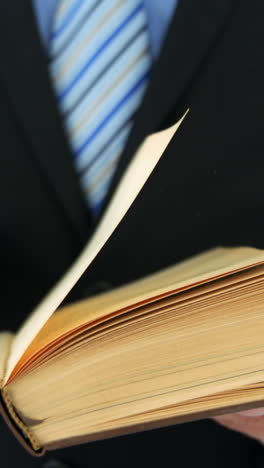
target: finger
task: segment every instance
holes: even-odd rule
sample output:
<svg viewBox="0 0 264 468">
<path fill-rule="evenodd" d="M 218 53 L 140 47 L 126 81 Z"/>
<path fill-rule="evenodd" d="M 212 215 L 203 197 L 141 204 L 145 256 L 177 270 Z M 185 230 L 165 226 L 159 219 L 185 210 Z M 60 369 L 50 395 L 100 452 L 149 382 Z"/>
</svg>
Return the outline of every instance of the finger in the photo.
<svg viewBox="0 0 264 468">
<path fill-rule="evenodd" d="M 250 417 L 242 415 L 236 413 L 234 414 L 214 417 L 213 419 L 222 425 L 232 430 L 240 432 L 258 440 L 263 444 L 264 442 L 264 416 L 260 417 Z"/>
<path fill-rule="evenodd" d="M 254 409 L 241 412 L 236 413 L 236 414 L 249 417 L 259 417 L 264 415 L 264 408 L 257 408 L 259 409 Z"/>
</svg>

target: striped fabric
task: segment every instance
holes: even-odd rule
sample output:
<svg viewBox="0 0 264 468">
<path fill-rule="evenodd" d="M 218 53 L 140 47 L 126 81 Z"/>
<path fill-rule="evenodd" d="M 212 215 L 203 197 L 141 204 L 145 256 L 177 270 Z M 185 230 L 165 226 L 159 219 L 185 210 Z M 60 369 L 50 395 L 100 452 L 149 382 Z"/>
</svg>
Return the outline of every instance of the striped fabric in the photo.
<svg viewBox="0 0 264 468">
<path fill-rule="evenodd" d="M 80 178 L 80 182 L 92 212 L 96 216 L 100 211 L 121 153 L 129 133 L 135 112 L 140 104 L 147 82 L 150 68 L 150 57 L 146 17 L 143 0 L 61 0 L 55 15 L 50 47 L 50 71 L 59 105 L 63 116 L 66 130 L 69 136 L 73 151 L 75 166 Z"/>
</svg>

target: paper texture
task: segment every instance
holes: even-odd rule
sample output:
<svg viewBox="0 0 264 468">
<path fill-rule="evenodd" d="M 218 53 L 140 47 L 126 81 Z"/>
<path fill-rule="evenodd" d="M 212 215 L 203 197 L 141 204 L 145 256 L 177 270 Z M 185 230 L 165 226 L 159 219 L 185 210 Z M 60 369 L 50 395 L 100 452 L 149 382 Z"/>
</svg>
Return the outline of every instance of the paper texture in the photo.
<svg viewBox="0 0 264 468">
<path fill-rule="evenodd" d="M 69 270 L 42 301 L 19 331 L 14 340 L 11 353 L 7 365 L 7 370 L 5 378 L 5 384 L 14 367 L 25 351 L 32 340 L 58 307 L 97 255 L 116 228 L 141 190 L 174 135 L 185 117 L 188 111 L 183 116 L 176 124 L 169 128 L 160 132 L 153 134 L 146 138 L 136 153 L 127 169 L 118 186 L 110 204 L 96 230 L 93 236 Z"/>
<path fill-rule="evenodd" d="M 8 332 L 1 332 L 0 335 L 0 387 L 2 387 L 3 382 L 9 353 L 10 353 L 11 346 L 14 336 L 12 333 Z"/>
</svg>

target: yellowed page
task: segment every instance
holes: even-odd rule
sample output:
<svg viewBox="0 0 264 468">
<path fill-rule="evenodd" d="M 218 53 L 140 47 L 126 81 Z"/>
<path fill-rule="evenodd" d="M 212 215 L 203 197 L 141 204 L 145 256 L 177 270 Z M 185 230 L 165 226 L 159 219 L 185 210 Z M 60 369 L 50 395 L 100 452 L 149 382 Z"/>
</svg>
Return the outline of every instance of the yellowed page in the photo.
<svg viewBox="0 0 264 468">
<path fill-rule="evenodd" d="M 72 266 L 50 292 L 42 301 L 22 327 L 14 340 L 11 353 L 7 365 L 6 382 L 14 367 L 36 335 L 58 307 L 94 259 L 116 228 L 132 204 L 146 182 L 151 173 L 160 159 L 164 151 L 179 127 L 186 114 L 174 125 L 170 128 L 147 137 L 136 153 L 119 184 L 111 202 L 94 235 Z"/>
<path fill-rule="evenodd" d="M 1 389 L 3 383 L 6 367 L 7 362 L 9 353 L 10 353 L 11 346 L 13 339 L 14 335 L 10 332 L 1 332 L 0 335 L 0 387 Z"/>
<path fill-rule="evenodd" d="M 264 262 L 264 251 L 248 247 L 224 248 L 219 247 L 198 255 L 159 272 L 108 292 L 62 308 L 56 312 L 45 325 L 28 348 L 22 360 L 27 359 L 53 341 L 57 340 L 62 336 L 83 325 L 98 321 L 119 311 L 128 309 L 138 303 L 148 302 L 154 297 L 166 295 L 172 291 L 182 290 L 195 284 L 206 282 L 216 277 L 221 277 L 233 271 L 243 270 L 246 266 Z M 246 277 L 257 275 L 254 270 Z"/>
<path fill-rule="evenodd" d="M 239 293 L 234 289 L 228 293 L 219 294 L 217 301 L 210 295 L 186 308 L 186 303 L 179 303 L 177 307 L 159 316 L 149 316 L 142 320 L 114 330 L 110 333 L 85 342 L 70 351 L 55 357 L 11 382 L 7 389 L 16 408 L 20 409 L 31 427 L 33 433 L 41 445 L 106 430 L 110 428 L 121 429 L 125 419 L 143 422 L 159 418 L 159 412 L 177 415 L 173 410 L 176 406 L 183 415 L 187 409 L 181 406 L 192 402 L 195 413 L 194 400 L 202 398 L 207 400 L 203 409 L 210 408 L 210 401 L 216 397 L 215 409 L 220 402 L 222 392 L 237 393 L 232 402 L 239 404 L 247 395 L 239 395 L 241 387 L 261 385 L 260 392 L 251 397 L 248 401 L 263 399 L 263 366 L 264 354 L 263 331 L 263 311 L 264 291 L 262 284 L 257 293 L 248 286 L 240 288 Z M 225 404 L 231 401 L 227 395 Z"/>
</svg>

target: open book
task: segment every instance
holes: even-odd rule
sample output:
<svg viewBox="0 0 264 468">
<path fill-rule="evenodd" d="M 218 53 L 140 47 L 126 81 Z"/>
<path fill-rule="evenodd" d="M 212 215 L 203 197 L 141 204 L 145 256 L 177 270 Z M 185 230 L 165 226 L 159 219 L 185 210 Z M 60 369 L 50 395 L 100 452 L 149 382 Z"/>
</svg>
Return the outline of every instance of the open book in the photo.
<svg viewBox="0 0 264 468">
<path fill-rule="evenodd" d="M 181 122 L 173 127 L 148 138 L 133 159 L 97 231 L 74 265 L 31 315 L 15 336 L 7 332 L 0 333 L 0 366 L 1 412 L 18 439 L 33 453 L 40 456 L 44 451 L 203 417 L 213 414 L 260 406 L 264 399 L 264 347 L 263 342 L 264 304 L 264 252 L 251 248 L 216 248 L 130 284 L 62 308 L 57 307 L 95 257 L 123 217 L 146 181 Z"/>
</svg>

